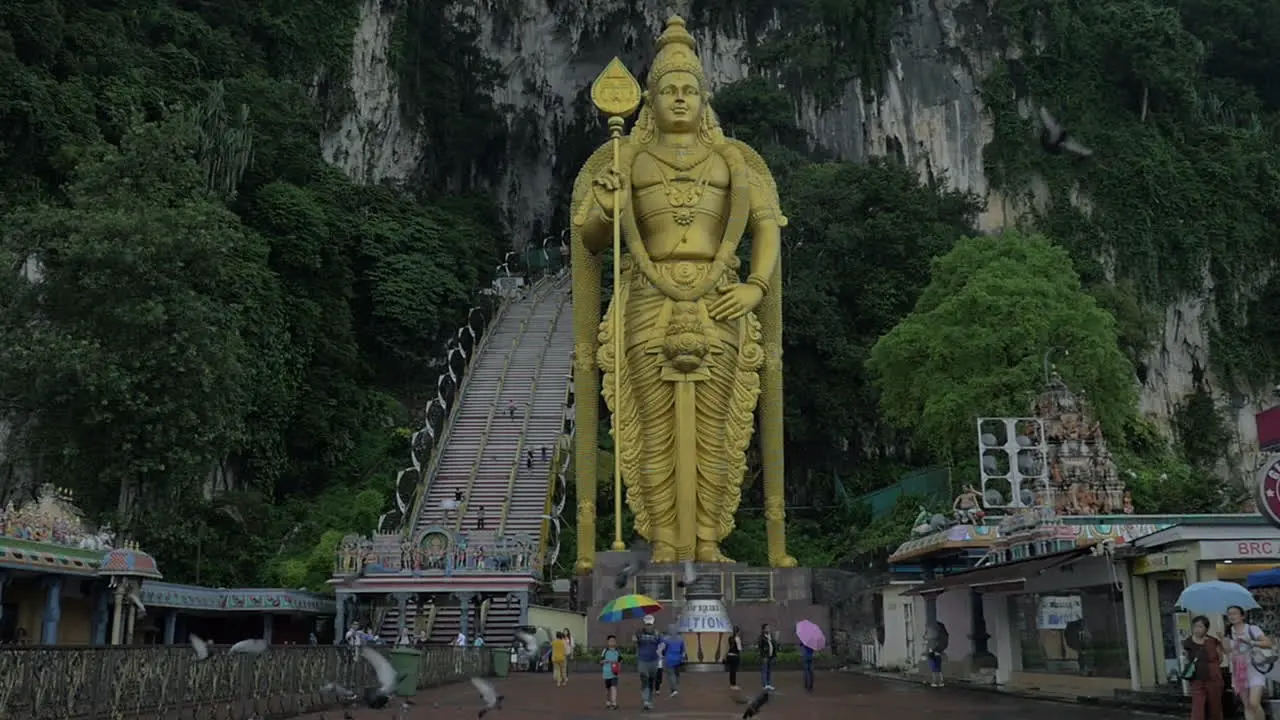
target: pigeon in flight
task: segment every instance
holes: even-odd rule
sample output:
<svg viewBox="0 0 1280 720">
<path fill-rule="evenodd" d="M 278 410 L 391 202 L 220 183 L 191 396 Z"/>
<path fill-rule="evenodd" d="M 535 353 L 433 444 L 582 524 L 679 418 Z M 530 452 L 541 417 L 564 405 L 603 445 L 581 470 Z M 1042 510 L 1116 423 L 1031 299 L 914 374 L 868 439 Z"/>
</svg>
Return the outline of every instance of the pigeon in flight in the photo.
<svg viewBox="0 0 1280 720">
<path fill-rule="evenodd" d="M 482 697 L 486 704 L 478 713 L 477 718 L 483 718 L 490 710 L 500 710 L 505 696 L 498 693 L 494 686 L 486 680 L 478 677 L 472 677 L 471 682 Z"/>
<path fill-rule="evenodd" d="M 193 634 L 189 638 L 190 643 L 195 653 L 197 662 L 206 660 L 209 656 L 210 652 L 207 641 Z"/>
<path fill-rule="evenodd" d="M 769 701 L 771 693 L 767 690 L 761 692 L 750 701 L 742 716 L 744 720 L 758 715 L 762 707 Z"/>
<path fill-rule="evenodd" d="M 128 595 L 128 599 L 133 606 L 137 609 L 139 617 L 145 617 L 147 614 L 147 609 L 136 592 L 131 591 Z"/>
<path fill-rule="evenodd" d="M 369 646 L 363 646 L 361 650 L 361 656 L 373 667 L 378 683 L 377 687 L 366 688 L 364 694 L 365 704 L 374 709 L 380 709 L 385 707 L 391 697 L 395 694 L 396 686 L 399 681 L 400 677 L 386 657 Z"/>
<path fill-rule="evenodd" d="M 515 638 L 526 651 L 531 655 L 536 655 L 538 644 L 536 637 L 530 633 L 519 630 L 515 632 Z"/>
<path fill-rule="evenodd" d="M 240 641 L 234 644 L 229 648 L 228 653 L 233 654 L 259 655 L 268 649 L 268 645 L 265 639 L 258 638 L 256 639 L 248 639 Z"/>
<path fill-rule="evenodd" d="M 630 556 L 627 564 L 617 574 L 615 578 L 615 588 L 623 589 L 634 575 L 644 570 L 648 566 L 651 550 L 647 542 L 638 539 L 630 548 Z"/>
<path fill-rule="evenodd" d="M 691 560 L 685 560 L 683 564 L 683 574 L 681 578 L 677 583 L 678 587 L 687 588 L 693 585 L 696 581 L 698 577 L 694 564 Z"/>
<path fill-rule="evenodd" d="M 1073 139 L 1064 126 L 1059 123 L 1048 111 L 1045 107 L 1041 106 L 1039 112 L 1042 127 L 1040 135 L 1040 142 L 1043 148 L 1051 154 L 1058 155 L 1065 151 L 1083 157 L 1088 157 L 1094 154 L 1092 150 Z"/>
</svg>

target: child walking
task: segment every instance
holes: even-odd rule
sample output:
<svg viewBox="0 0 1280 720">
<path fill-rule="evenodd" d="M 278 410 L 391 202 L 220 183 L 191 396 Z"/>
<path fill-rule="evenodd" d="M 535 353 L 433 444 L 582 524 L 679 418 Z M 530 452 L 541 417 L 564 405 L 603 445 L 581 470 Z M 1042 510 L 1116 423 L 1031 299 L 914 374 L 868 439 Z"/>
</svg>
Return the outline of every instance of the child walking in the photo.
<svg viewBox="0 0 1280 720">
<path fill-rule="evenodd" d="M 617 640 L 616 635 L 609 635 L 607 639 L 607 646 L 601 655 L 602 674 L 606 691 L 606 709 L 618 710 L 617 695 L 617 690 L 620 671 L 620 653 L 617 647 Z"/>
<path fill-rule="evenodd" d="M 562 632 L 557 632 L 551 648 L 551 659 L 556 686 L 561 687 L 567 684 L 567 644 Z"/>
</svg>

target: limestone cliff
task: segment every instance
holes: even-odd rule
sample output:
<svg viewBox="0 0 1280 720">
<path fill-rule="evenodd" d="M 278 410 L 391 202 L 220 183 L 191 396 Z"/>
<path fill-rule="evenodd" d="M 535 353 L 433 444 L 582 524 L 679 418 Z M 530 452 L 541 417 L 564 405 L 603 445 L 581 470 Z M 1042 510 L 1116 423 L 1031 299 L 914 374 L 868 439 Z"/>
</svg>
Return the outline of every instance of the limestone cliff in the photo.
<svg viewBox="0 0 1280 720">
<path fill-rule="evenodd" d="M 554 225 L 570 167 L 606 136 L 585 95 L 593 79 L 612 55 L 617 54 L 639 75 L 665 18 L 672 11 L 688 14 L 690 0 L 478 0 L 484 50 L 505 69 L 506 79 L 496 99 L 508 109 L 514 139 L 522 151 L 511 153 L 500 182 L 499 195 L 516 243 L 538 242 Z M 848 161 L 894 153 L 925 178 L 943 178 L 953 186 L 986 199 L 986 209 L 979 222 L 985 231 L 1013 224 L 1021 214 L 1019 200 L 991 191 L 984 169 L 983 150 L 993 135 L 978 89 L 993 58 L 972 35 L 972 23 L 962 21 L 971 0 L 909 0 L 892 43 L 887 73 L 869 102 L 858 82 L 849 83 L 840 102 L 825 110 L 810 98 L 800 101 L 797 122 L 818 143 Z M 387 62 L 398 3 L 390 0 L 366 0 L 353 49 L 351 83 L 353 107 L 323 140 L 324 156 L 354 177 L 367 182 L 408 179 L 422 154 L 419 139 L 399 119 L 394 75 Z M 1177 403 L 1194 389 L 1194 378 L 1209 367 L 1208 280 L 1204 295 L 1184 298 L 1165 309 L 1163 330 L 1148 356 L 1142 410 L 1166 425 Z M 713 25 L 690 21 L 714 89 L 745 77 L 750 70 L 743 58 L 747 23 L 721 20 Z M 1256 465 L 1255 401 L 1236 392 L 1219 391 L 1219 401 L 1238 437 L 1236 469 L 1243 472 Z M 1040 188 L 1030 187 L 1026 197 L 1042 198 Z"/>
</svg>

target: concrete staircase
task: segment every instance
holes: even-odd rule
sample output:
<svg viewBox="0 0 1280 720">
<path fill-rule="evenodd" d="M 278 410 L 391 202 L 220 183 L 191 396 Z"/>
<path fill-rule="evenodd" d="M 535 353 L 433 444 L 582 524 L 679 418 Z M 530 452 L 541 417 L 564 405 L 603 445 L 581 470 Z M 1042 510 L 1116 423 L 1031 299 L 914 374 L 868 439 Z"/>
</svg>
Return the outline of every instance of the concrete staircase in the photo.
<svg viewBox="0 0 1280 720">
<path fill-rule="evenodd" d="M 460 628 L 461 612 L 454 598 L 441 598 L 432 618 L 430 606 L 423 605 L 421 618 L 416 598 L 410 598 L 406 605 L 406 628 L 411 638 L 415 637 L 419 628 L 429 628 L 429 645 L 448 645 L 454 641 Z M 485 617 L 483 636 L 487 646 L 507 648 L 513 644 L 515 632 L 520 623 L 520 609 L 518 600 L 495 596 L 490 602 Z M 394 644 L 398 637 L 399 608 L 393 604 L 385 610 L 377 633 L 386 644 Z M 473 642 L 478 628 L 479 618 L 473 608 L 469 631 L 469 641 Z"/>
<path fill-rule="evenodd" d="M 486 342 L 484 350 L 469 370 L 465 388 L 434 476 L 428 479 L 427 492 L 416 519 L 417 528 L 434 525 L 474 530 L 481 506 L 489 529 L 496 529 L 501 521 L 508 480 L 522 433 L 530 389 L 538 375 L 540 358 L 547 352 L 547 337 L 563 315 L 565 328 L 571 328 L 566 278 L 536 286 L 531 297 L 510 306 Z M 465 497 L 462 506 L 447 520 L 441 502 L 453 498 L 459 489 Z M 513 420 L 509 408 L 513 401 L 516 406 Z"/>
<path fill-rule="evenodd" d="M 435 525 L 466 530 L 471 544 L 485 545 L 501 537 L 527 535 L 536 542 L 542 533 L 555 443 L 561 432 L 564 398 L 570 379 L 573 338 L 568 273 L 536 285 L 528 298 L 511 303 L 485 341 L 484 348 L 468 370 L 463 393 L 433 476 L 429 480 L 414 525 L 416 529 Z M 432 614 L 425 606 L 420 620 L 416 599 L 407 604 L 406 627 L 412 633 L 429 625 L 431 644 L 449 644 L 459 631 L 461 614 L 453 598 L 440 598 Z M 496 596 L 490 600 L 483 631 L 487 645 L 509 648 L 520 620 L 518 601 Z M 384 611 L 378 633 L 390 644 L 397 639 L 399 608 L 393 605 Z M 459 509 L 447 517 L 442 502 L 453 499 L 459 489 L 465 498 Z M 476 528 L 481 506 L 486 523 L 484 531 Z M 473 614 L 470 631 L 477 632 L 478 618 Z M 547 460 L 542 458 L 542 447 L 547 448 Z"/>
<path fill-rule="evenodd" d="M 570 379 L 573 338 L 570 304 L 566 293 L 562 314 L 547 336 L 534 381 L 529 388 L 517 451 L 503 495 L 505 500 L 501 522 L 498 527 L 499 536 L 510 537 L 524 534 L 538 539 L 543 531 L 555 445 L 562 431 L 565 396 Z"/>
</svg>

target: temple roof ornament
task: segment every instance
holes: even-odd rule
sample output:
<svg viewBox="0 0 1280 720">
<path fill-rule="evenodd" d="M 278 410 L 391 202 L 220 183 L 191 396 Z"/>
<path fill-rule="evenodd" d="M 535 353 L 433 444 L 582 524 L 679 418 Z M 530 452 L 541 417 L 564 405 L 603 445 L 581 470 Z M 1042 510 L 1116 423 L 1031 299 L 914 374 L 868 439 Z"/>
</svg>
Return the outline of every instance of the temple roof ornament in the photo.
<svg viewBox="0 0 1280 720">
<path fill-rule="evenodd" d="M 114 547 L 115 536 L 107 525 L 95 531 L 86 523 L 80 510 L 75 506 L 73 494 L 68 490 L 58 488 L 47 483 L 40 486 L 35 499 L 16 508 L 12 502 L 0 511 L 0 537 L 88 550 L 105 551 Z"/>
<path fill-rule="evenodd" d="M 1085 399 L 1074 394 L 1055 371 L 1031 408 L 1044 425 L 1048 459 L 1048 488 L 1051 501 L 1050 509 L 1054 515 L 1097 515 L 1130 514 L 1134 512 L 1131 499 L 1118 473 L 1111 453 L 1107 447 L 1100 424 L 1092 417 Z"/>
<path fill-rule="evenodd" d="M 104 577 L 129 577 L 148 578 L 158 580 L 162 578 L 155 559 L 147 553 L 141 550 L 135 542 L 127 542 L 122 547 L 114 549 L 104 555 L 99 567 L 98 574 Z"/>
</svg>

